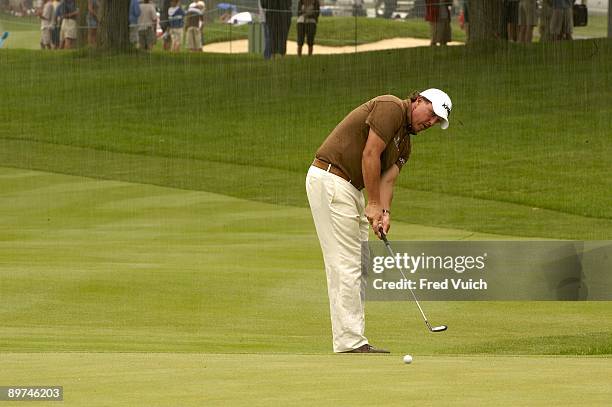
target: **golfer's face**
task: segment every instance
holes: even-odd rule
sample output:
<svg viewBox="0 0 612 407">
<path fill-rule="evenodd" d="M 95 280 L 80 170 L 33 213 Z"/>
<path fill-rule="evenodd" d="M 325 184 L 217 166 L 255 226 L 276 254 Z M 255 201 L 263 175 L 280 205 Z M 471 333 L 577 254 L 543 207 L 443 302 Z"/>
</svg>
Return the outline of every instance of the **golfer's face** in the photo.
<svg viewBox="0 0 612 407">
<path fill-rule="evenodd" d="M 434 125 L 440 121 L 440 119 L 433 111 L 432 103 L 424 99 L 419 99 L 415 108 L 412 113 L 412 125 L 413 131 L 417 133 L 430 127 Z"/>
</svg>

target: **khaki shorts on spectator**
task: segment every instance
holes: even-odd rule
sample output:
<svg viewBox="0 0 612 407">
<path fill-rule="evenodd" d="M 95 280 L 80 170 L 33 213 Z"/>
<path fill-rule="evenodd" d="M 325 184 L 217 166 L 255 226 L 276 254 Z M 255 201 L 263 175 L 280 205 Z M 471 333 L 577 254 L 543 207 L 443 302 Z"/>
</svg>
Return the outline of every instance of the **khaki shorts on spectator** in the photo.
<svg viewBox="0 0 612 407">
<path fill-rule="evenodd" d="M 199 28 L 195 27 L 189 27 L 187 30 L 186 35 L 187 37 L 186 42 L 187 44 L 187 48 L 191 50 L 198 49 L 202 49 L 201 33 Z"/>
<path fill-rule="evenodd" d="M 52 45 L 52 28 L 48 27 L 50 28 L 46 28 L 42 29 L 41 34 L 41 45 L 45 46 L 49 46 Z"/>
<path fill-rule="evenodd" d="M 182 43 L 182 40 L 183 28 L 170 28 L 169 31 L 173 46 L 176 46 L 177 43 L 179 47 Z"/>
<path fill-rule="evenodd" d="M 536 0 L 520 0 L 519 7 L 518 26 L 537 26 L 537 9 Z"/>
<path fill-rule="evenodd" d="M 566 9 L 553 9 L 553 12 L 551 20 L 550 31 L 552 35 L 572 34 L 573 30 L 573 13 L 571 7 Z"/>
<path fill-rule="evenodd" d="M 153 27 L 147 27 L 138 31 L 139 41 L 139 49 L 151 49 L 155 43 L 155 35 Z"/>
<path fill-rule="evenodd" d="M 60 40 L 68 39 L 77 40 L 77 24 L 76 20 L 72 19 L 63 19 L 62 22 L 60 32 Z"/>
</svg>

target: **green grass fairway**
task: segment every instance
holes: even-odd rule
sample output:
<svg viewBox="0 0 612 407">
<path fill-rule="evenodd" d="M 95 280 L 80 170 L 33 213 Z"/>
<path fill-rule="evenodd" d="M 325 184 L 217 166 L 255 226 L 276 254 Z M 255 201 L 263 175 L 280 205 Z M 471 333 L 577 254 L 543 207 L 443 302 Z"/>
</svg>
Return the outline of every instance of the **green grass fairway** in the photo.
<svg viewBox="0 0 612 407">
<path fill-rule="evenodd" d="M 9 166 L 207 191 L 249 200 L 305 207 L 306 201 L 302 180 L 317 147 L 346 112 L 377 94 L 390 93 L 402 96 L 417 88 L 436 86 L 446 89 L 456 100 L 451 127 L 445 133 L 437 128 L 414 138 L 413 153 L 398 181 L 398 190 L 394 204 L 394 219 L 424 225 L 509 235 L 571 239 L 610 239 L 612 228 L 612 207 L 606 197 L 612 186 L 608 163 L 612 149 L 609 130 L 612 126 L 612 99 L 610 91 L 612 54 L 609 41 L 601 40 L 525 47 L 513 45 L 482 55 L 457 46 L 442 50 L 423 48 L 304 59 L 292 58 L 271 62 L 247 56 L 195 55 L 141 55 L 112 57 L 78 52 L 65 54 L 7 50 L 0 54 L 0 62 L 11 68 L 0 77 L 2 99 L 11 101 L 0 113 L 0 163 Z M 406 69 L 419 60 L 419 69 Z"/>
<path fill-rule="evenodd" d="M 45 353 L 41 354 L 2 354 L 3 368 L 0 372 L 0 382 L 63 384 L 64 388 L 64 405 L 69 406 L 266 406 L 280 405 L 303 406 L 405 406 L 409 405 L 428 406 L 450 405 L 455 406 L 493 405 L 498 406 L 548 406 L 569 405 L 608 406 L 612 396 L 609 379 L 612 374 L 610 358 L 537 357 L 416 356 L 411 366 L 403 364 L 401 354 L 390 356 L 322 355 L 194 354 L 124 353 Z M 38 404 L 52 407 L 58 403 Z M 410 351 L 409 346 L 404 346 L 404 352 Z"/>
<path fill-rule="evenodd" d="M 261 203 L 204 192 L 0 167 L 0 202 L 2 237 L 0 241 L 0 384 L 63 384 L 66 406 L 93 405 L 372 405 L 384 400 L 385 405 L 565 404 L 604 405 L 612 396 L 608 378 L 612 372 L 612 302 L 424 302 L 432 322 L 451 326 L 445 334 L 429 334 L 411 301 L 367 303 L 369 340 L 394 352 L 389 356 L 331 354 L 328 309 L 322 261 L 308 209 Z M 393 227 L 393 239 L 507 239 L 513 236 L 492 235 L 396 222 Z M 401 357 L 408 352 L 416 358 L 412 366 L 403 365 Z"/>
</svg>

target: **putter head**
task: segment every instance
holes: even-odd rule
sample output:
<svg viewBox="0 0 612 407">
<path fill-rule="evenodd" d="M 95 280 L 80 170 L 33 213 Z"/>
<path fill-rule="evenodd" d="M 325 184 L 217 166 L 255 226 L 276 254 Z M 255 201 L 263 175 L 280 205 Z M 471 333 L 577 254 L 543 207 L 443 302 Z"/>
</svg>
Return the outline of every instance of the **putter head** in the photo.
<svg viewBox="0 0 612 407">
<path fill-rule="evenodd" d="M 433 332 L 441 332 L 447 330 L 448 327 L 445 325 L 440 325 L 442 326 L 432 327 L 431 330 Z"/>
<path fill-rule="evenodd" d="M 7 32 L 5 31 L 0 38 L 0 39 L 4 40 L 9 36 L 9 32 Z"/>
<path fill-rule="evenodd" d="M 449 328 L 445 325 L 444 325 L 433 327 L 430 325 L 428 321 L 425 321 L 427 326 L 431 332 L 441 332 L 446 330 Z"/>
</svg>

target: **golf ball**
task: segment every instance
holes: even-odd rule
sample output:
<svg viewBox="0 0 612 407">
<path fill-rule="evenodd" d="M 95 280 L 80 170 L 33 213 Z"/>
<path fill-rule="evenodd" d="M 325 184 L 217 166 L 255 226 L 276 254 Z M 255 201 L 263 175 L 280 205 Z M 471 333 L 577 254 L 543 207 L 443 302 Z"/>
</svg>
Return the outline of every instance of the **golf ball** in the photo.
<svg viewBox="0 0 612 407">
<path fill-rule="evenodd" d="M 405 364 L 409 364 L 411 363 L 413 359 L 411 355 L 408 354 L 403 357 L 403 360 Z"/>
</svg>

